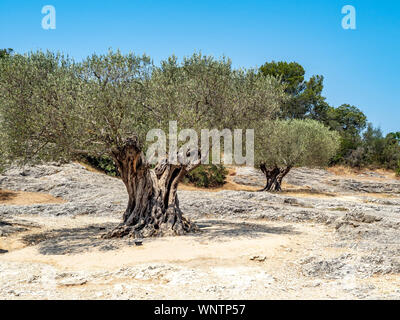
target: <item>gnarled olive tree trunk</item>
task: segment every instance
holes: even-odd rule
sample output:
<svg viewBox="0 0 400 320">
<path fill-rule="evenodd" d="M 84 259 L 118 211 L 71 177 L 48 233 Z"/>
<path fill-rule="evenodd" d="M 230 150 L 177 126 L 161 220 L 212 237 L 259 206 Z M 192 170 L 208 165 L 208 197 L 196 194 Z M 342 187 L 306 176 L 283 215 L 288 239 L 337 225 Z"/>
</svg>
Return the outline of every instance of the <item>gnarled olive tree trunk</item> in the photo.
<svg viewBox="0 0 400 320">
<path fill-rule="evenodd" d="M 152 170 L 148 164 L 143 153 L 138 144 L 137 138 L 126 139 L 123 147 L 119 149 L 113 150 L 112 155 L 125 185 L 129 196 L 128 204 L 121 224 L 105 236 L 107 238 L 128 236 L 137 238 L 146 237 L 170 235 L 182 235 L 186 233 L 197 229 L 194 224 L 182 216 L 177 195 L 178 184 L 185 174 L 199 165 L 200 161 L 186 165 L 182 164 L 170 164 L 167 158 L 161 162 Z"/>
<path fill-rule="evenodd" d="M 262 189 L 259 191 L 282 191 L 282 186 L 281 188 L 283 178 L 289 173 L 292 167 L 293 166 L 288 166 L 281 168 L 280 168 L 276 166 L 270 167 L 266 167 L 266 165 L 261 163 L 260 167 L 261 171 L 265 174 L 267 181 L 266 186 Z"/>
</svg>

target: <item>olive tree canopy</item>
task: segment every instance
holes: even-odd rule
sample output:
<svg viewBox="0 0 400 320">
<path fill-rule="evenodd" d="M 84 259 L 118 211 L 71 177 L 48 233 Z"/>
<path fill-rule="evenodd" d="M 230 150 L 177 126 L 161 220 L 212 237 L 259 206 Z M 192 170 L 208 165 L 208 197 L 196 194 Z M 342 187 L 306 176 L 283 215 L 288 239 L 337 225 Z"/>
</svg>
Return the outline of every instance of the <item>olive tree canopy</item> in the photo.
<svg viewBox="0 0 400 320">
<path fill-rule="evenodd" d="M 284 95 L 284 89 L 275 78 L 261 75 L 254 70 L 233 70 L 230 60 L 225 58 L 217 59 L 199 54 L 184 59 L 180 62 L 173 56 L 155 66 L 149 57 L 110 51 L 102 55 L 94 54 L 78 64 L 60 54 L 37 52 L 23 56 L 17 54 L 0 61 L 0 107 L 1 123 L 0 134 L 4 137 L 3 152 L 11 162 L 30 163 L 50 160 L 67 161 L 76 159 L 83 154 L 96 156 L 108 153 L 116 164 L 129 195 L 128 205 L 123 217 L 123 223 L 109 234 L 109 236 L 152 236 L 168 234 L 182 234 L 193 229 L 193 225 L 182 216 L 177 199 L 177 185 L 186 173 L 199 165 L 199 161 L 183 164 L 170 163 L 167 157 L 161 161 L 153 168 L 144 156 L 146 148 L 145 134 L 152 128 L 167 129 L 169 120 L 177 120 L 179 128 L 205 129 L 222 128 L 255 128 L 257 122 L 271 118 L 279 108 Z"/>
<path fill-rule="evenodd" d="M 256 164 L 266 176 L 267 180 L 267 184 L 263 190 L 269 191 L 271 190 L 280 191 L 282 180 L 291 169 L 296 166 L 318 167 L 326 165 L 335 154 L 339 147 L 339 136 L 337 132 L 330 130 L 322 124 L 314 120 L 276 120 L 274 121 L 267 121 L 256 134 L 256 148 L 255 150 Z"/>
</svg>

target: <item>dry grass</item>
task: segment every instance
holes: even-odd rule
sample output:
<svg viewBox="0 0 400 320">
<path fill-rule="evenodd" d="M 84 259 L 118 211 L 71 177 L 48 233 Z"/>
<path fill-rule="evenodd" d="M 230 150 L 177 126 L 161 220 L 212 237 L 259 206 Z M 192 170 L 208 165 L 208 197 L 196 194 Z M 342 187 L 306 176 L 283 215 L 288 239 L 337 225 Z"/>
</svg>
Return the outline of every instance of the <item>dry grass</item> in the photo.
<svg viewBox="0 0 400 320">
<path fill-rule="evenodd" d="M 106 173 L 100 170 L 99 170 L 88 164 L 83 162 L 75 162 L 81 165 L 87 169 L 88 171 L 100 174 L 106 174 Z"/>
<path fill-rule="evenodd" d="M 327 171 L 339 176 L 353 178 L 364 180 L 371 180 L 382 181 L 386 179 L 395 179 L 400 180 L 400 176 L 398 178 L 393 170 L 383 169 L 376 169 L 374 170 L 365 168 L 361 169 L 338 165 L 327 168 Z M 225 190 L 240 191 L 247 191 L 252 192 L 260 190 L 260 187 L 239 184 L 233 181 L 233 178 L 236 174 L 236 167 L 227 167 L 228 174 L 227 175 L 225 184 L 223 186 L 212 188 L 206 188 L 198 187 L 190 183 L 180 183 L 178 188 L 179 190 L 188 191 L 217 192 Z M 282 183 L 283 191 L 279 194 L 286 194 L 291 196 L 325 198 L 334 197 L 338 195 L 331 193 L 317 192 L 317 191 L 298 186 L 291 185 L 284 182 Z M 83 162 L 77 162 L 85 167 L 88 171 L 101 174 L 105 174 L 105 173 Z M 359 175 L 363 174 L 368 172 L 374 172 L 385 177 L 383 178 L 373 177 L 369 176 L 363 177 Z M 380 198 L 385 198 L 396 197 L 396 196 L 385 194 L 373 194 L 373 196 Z"/>
<path fill-rule="evenodd" d="M 252 186 L 239 184 L 233 181 L 233 178 L 236 174 L 236 167 L 227 167 L 228 173 L 226 177 L 226 181 L 224 185 L 216 188 L 205 188 L 197 187 L 192 184 L 179 184 L 179 190 L 192 191 L 217 192 L 225 190 L 240 191 L 247 191 L 251 192 L 258 191 L 262 188 L 257 186 Z M 299 186 L 296 186 L 283 182 L 282 185 L 283 190 L 278 194 L 285 194 L 289 196 L 308 197 L 321 198 L 334 197 L 335 194 L 320 192 L 303 187 Z"/>
<path fill-rule="evenodd" d="M 192 184 L 188 184 L 180 183 L 178 188 L 179 190 L 192 191 L 217 192 L 222 191 L 224 190 L 243 191 L 256 191 L 260 189 L 260 187 L 251 186 L 243 185 L 237 183 L 233 181 L 233 176 L 237 175 L 236 174 L 236 169 L 233 167 L 228 167 L 227 169 L 228 173 L 226 177 L 226 181 L 224 185 L 219 187 L 213 188 L 205 188 L 197 187 Z"/>
<path fill-rule="evenodd" d="M 256 191 L 260 189 L 261 188 L 257 187 L 242 185 L 232 182 L 227 181 L 223 186 L 215 188 L 203 188 L 197 187 L 191 184 L 185 184 L 181 183 L 178 188 L 179 190 L 190 191 L 196 191 L 213 192 L 217 192 L 225 190 L 244 191 Z"/>
<path fill-rule="evenodd" d="M 400 197 L 398 194 L 380 193 L 365 193 L 362 195 L 372 198 L 380 198 L 384 199 L 391 198 L 396 199 Z"/>
<path fill-rule="evenodd" d="M 48 194 L 42 193 L 30 192 L 16 191 L 6 190 L 0 189 L 0 205 L 21 205 L 44 204 L 49 204 L 62 203 L 66 202 L 63 199 L 54 197 Z"/>
<path fill-rule="evenodd" d="M 260 189 L 259 187 L 247 186 L 238 184 L 233 181 L 232 177 L 236 175 L 236 169 L 233 167 L 227 167 L 228 173 L 226 179 L 226 183 L 222 186 L 214 188 L 206 188 L 198 187 L 193 184 L 189 183 L 180 183 L 178 188 L 179 190 L 190 191 L 216 192 L 224 190 L 243 191 L 256 191 Z M 101 174 L 105 174 L 105 173 L 97 169 L 86 163 L 82 162 L 76 162 L 78 163 L 86 168 L 88 171 Z"/>
<path fill-rule="evenodd" d="M 387 177 L 388 178 L 398 180 L 400 180 L 400 176 L 397 176 L 395 171 L 386 169 L 376 169 L 378 170 L 374 170 L 378 173 Z"/>
<path fill-rule="evenodd" d="M 327 168 L 327 171 L 336 175 L 341 176 L 353 178 L 356 177 L 359 179 L 363 179 L 374 180 L 380 181 L 386 179 L 393 179 L 400 180 L 400 177 L 396 176 L 396 173 L 392 170 L 386 169 L 382 169 L 360 168 L 362 169 L 348 167 L 346 166 L 339 165 Z M 383 176 L 384 178 L 373 177 L 369 176 L 365 177 L 360 176 L 360 175 L 368 173 L 372 172 Z"/>
<path fill-rule="evenodd" d="M 362 170 L 361 170 L 354 168 L 338 165 L 336 166 L 335 166 L 327 168 L 327 172 L 328 171 L 336 175 L 343 176 L 357 176 L 362 173 Z"/>
</svg>

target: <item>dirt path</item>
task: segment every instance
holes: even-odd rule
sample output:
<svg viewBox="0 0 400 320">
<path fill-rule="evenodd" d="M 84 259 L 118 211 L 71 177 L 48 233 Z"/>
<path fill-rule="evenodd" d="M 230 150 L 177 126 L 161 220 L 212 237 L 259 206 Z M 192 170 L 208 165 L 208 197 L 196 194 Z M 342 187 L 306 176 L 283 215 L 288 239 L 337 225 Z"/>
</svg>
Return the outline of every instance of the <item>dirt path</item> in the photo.
<svg viewBox="0 0 400 320">
<path fill-rule="evenodd" d="M 366 297 L 373 294 L 393 293 L 400 284 L 400 280 L 393 281 L 391 277 L 377 277 L 366 280 L 350 276 L 346 278 L 329 280 L 306 276 L 302 272 L 301 261 L 312 255 L 324 256 L 327 260 L 349 250 L 331 247 L 334 236 L 333 229 L 324 226 L 312 224 L 291 224 L 279 222 L 202 219 L 197 222 L 201 228 L 201 233 L 188 236 L 145 240 L 141 247 L 128 240 L 112 240 L 99 242 L 99 230 L 117 222 L 115 218 L 71 217 L 56 217 L 50 218 L 23 216 L 24 221 L 36 226 L 24 232 L 14 234 L 1 242 L 0 246 L 7 246 L 10 252 L 0 255 L 0 297 L 4 299 L 52 298 L 61 299 L 90 299 L 105 298 L 128 299 L 208 299 L 212 298 L 241 299 L 301 298 L 314 299 Z"/>
<path fill-rule="evenodd" d="M 16 191 L 0 189 L 0 205 L 21 205 L 44 204 L 50 204 L 63 203 L 65 202 L 62 198 L 57 198 L 45 193 L 34 192 L 30 192 Z"/>
<path fill-rule="evenodd" d="M 265 299 L 281 298 L 298 299 L 400 299 L 400 261 L 398 255 L 400 248 L 400 193 L 398 180 L 390 179 L 374 182 L 375 174 L 367 172 L 368 180 L 338 176 L 323 170 L 296 169 L 285 186 L 285 191 L 279 194 L 252 192 L 264 184 L 264 178 L 254 169 L 241 167 L 229 174 L 227 186 L 217 190 L 201 190 L 185 185 L 179 192 L 181 207 L 186 216 L 196 221 L 203 232 L 175 238 L 146 239 L 141 247 L 126 239 L 104 240 L 99 236 L 119 223 L 127 200 L 123 184 L 120 180 L 90 171 L 75 163 L 61 166 L 52 165 L 10 170 L 0 178 L 1 195 L 0 212 L 0 299 Z M 313 185 L 305 185 L 303 181 L 312 181 Z"/>
</svg>

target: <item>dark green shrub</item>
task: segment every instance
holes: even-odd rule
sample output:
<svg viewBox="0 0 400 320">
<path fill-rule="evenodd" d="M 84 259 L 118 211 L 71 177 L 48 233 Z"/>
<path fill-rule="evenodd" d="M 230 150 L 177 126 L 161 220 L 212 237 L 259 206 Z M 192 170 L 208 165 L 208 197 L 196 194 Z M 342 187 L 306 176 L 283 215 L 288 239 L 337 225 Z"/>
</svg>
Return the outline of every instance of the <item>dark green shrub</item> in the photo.
<svg viewBox="0 0 400 320">
<path fill-rule="evenodd" d="M 228 173 L 224 166 L 220 165 L 202 165 L 197 168 L 189 173 L 185 176 L 183 182 L 187 183 L 191 183 L 198 187 L 211 188 L 220 186 L 224 184 L 227 173 Z M 110 157 L 106 156 L 98 157 L 94 157 L 88 156 L 83 160 L 96 169 L 101 171 L 111 176 L 119 176 L 119 173 L 113 161 Z"/>
<path fill-rule="evenodd" d="M 89 156 L 85 158 L 85 161 L 93 167 L 101 171 L 102 171 L 108 175 L 113 176 L 119 176 L 119 172 L 111 158 L 107 156 L 95 157 L 94 157 Z"/>
<path fill-rule="evenodd" d="M 225 179 L 228 172 L 224 166 L 220 165 L 202 165 L 187 174 L 183 180 L 186 183 L 193 183 L 196 187 L 200 187 L 211 188 L 220 186 L 225 183 Z"/>
<path fill-rule="evenodd" d="M 396 175 L 400 177 L 400 160 L 399 158 L 396 171 Z"/>
</svg>

